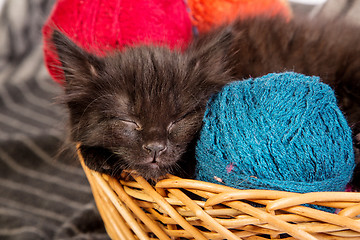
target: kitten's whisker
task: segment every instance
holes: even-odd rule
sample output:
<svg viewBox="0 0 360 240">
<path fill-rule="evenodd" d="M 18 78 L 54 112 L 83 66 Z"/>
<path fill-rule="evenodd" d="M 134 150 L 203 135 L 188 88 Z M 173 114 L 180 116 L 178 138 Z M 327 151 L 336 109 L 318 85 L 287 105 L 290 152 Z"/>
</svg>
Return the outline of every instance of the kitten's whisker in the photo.
<svg viewBox="0 0 360 240">
<path fill-rule="evenodd" d="M 178 173 L 176 174 L 181 175 L 185 176 L 187 174 L 185 170 L 180 166 L 178 162 L 174 162 L 176 163 L 174 164 L 169 167 L 169 173 L 173 173 L 171 174 Z"/>
<path fill-rule="evenodd" d="M 115 177 L 121 176 L 120 175 L 124 168 L 119 164 L 120 165 L 116 165 L 112 172 L 112 175 Z"/>
<path fill-rule="evenodd" d="M 107 164 L 108 160 L 112 158 L 114 155 L 115 157 L 115 154 L 111 154 L 109 157 L 104 160 L 100 166 L 102 168 Z"/>
</svg>

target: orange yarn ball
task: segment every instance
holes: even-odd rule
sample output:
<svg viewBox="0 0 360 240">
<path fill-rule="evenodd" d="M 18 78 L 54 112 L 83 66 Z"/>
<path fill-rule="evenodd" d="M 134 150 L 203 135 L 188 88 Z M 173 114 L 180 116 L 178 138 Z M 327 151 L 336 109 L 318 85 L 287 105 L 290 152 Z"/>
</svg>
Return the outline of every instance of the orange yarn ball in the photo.
<svg viewBox="0 0 360 240">
<path fill-rule="evenodd" d="M 191 18 L 193 25 L 195 25 L 200 33 L 205 32 L 224 23 L 230 22 L 237 17 L 242 18 L 252 17 L 260 15 L 271 17 L 277 15 L 283 16 L 287 19 L 291 19 L 291 10 L 286 0 L 213 0 L 209 1 L 205 0 L 188 0 L 188 5 L 191 12 Z"/>
</svg>

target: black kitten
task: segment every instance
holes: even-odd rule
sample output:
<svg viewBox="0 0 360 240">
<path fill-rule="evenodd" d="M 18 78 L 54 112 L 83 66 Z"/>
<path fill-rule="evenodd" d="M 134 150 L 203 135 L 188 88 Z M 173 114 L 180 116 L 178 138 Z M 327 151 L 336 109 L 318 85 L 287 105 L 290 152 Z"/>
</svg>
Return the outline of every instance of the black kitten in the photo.
<svg viewBox="0 0 360 240">
<path fill-rule="evenodd" d="M 53 35 L 53 41 L 56 47 L 66 77 L 64 101 L 67 105 L 70 115 L 71 138 L 75 142 L 81 142 L 81 151 L 85 159 L 86 164 L 92 169 L 108 173 L 114 176 L 119 175 L 122 169 L 128 169 L 135 170 L 146 178 L 158 178 L 170 172 L 175 172 L 189 177 L 195 165 L 194 152 L 194 141 L 200 129 L 204 111 L 207 101 L 212 94 L 218 91 L 231 79 L 224 69 L 222 64 L 224 56 L 214 52 L 218 43 L 216 39 L 203 46 L 203 51 L 183 54 L 175 50 L 170 50 L 166 47 L 144 46 L 129 48 L 105 57 L 97 57 L 84 51 L 59 32 L 55 31 Z"/>
<path fill-rule="evenodd" d="M 288 23 L 280 18 L 265 19 L 255 18 L 234 23 L 217 29 L 196 39 L 185 52 L 170 50 L 166 47 L 144 46 L 128 48 L 105 57 L 97 57 L 82 50 L 58 31 L 54 32 L 53 41 L 61 61 L 66 78 L 64 100 L 69 109 L 72 141 L 81 142 L 81 151 L 89 167 L 116 176 L 124 169 L 135 170 L 144 177 L 156 179 L 170 172 L 190 176 L 195 163 L 194 154 L 195 142 L 200 129 L 203 115 L 209 97 L 220 90 L 224 85 L 233 80 L 260 76 L 270 72 L 295 71 L 310 75 L 318 75 L 335 89 L 345 110 L 358 107 L 360 68 L 360 37 L 358 29 L 332 24 L 311 24 L 295 20 Z"/>
</svg>

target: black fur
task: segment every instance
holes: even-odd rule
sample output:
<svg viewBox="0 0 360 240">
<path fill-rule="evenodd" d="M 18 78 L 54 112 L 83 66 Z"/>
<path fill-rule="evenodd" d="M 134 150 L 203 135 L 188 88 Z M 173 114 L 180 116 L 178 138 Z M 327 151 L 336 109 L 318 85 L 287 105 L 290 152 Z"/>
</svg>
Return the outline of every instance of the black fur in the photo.
<svg viewBox="0 0 360 240">
<path fill-rule="evenodd" d="M 280 18 L 265 19 L 255 18 L 232 23 L 219 28 L 194 40 L 184 52 L 157 46 L 142 46 L 127 48 L 104 57 L 98 57 L 82 50 L 59 31 L 55 31 L 52 40 L 57 50 L 66 78 L 64 100 L 69 110 L 72 141 L 82 143 L 81 151 L 89 167 L 116 176 L 124 169 L 135 170 L 146 178 L 157 179 L 169 172 L 190 176 L 195 163 L 194 154 L 195 142 L 200 129 L 203 115 L 209 97 L 220 90 L 226 84 L 234 80 L 260 76 L 271 72 L 294 71 L 310 75 L 318 75 L 336 90 L 342 109 L 347 112 L 347 116 L 353 124 L 360 118 L 352 113 L 358 111 L 360 67 L 360 34 L 357 28 L 337 23 L 315 24 L 296 20 L 287 22 Z"/>
<path fill-rule="evenodd" d="M 63 99 L 69 109 L 72 141 L 82 143 L 81 151 L 89 167 L 99 171 L 105 171 L 113 175 L 118 175 L 121 169 L 132 169 L 147 178 L 158 178 L 169 172 L 179 171 L 185 175 L 189 173 L 177 164 L 184 162 L 183 156 L 189 157 L 188 152 L 193 152 L 194 144 L 190 144 L 196 137 L 201 126 L 201 121 L 208 98 L 231 79 L 220 65 L 222 56 L 218 59 L 208 54 L 208 60 L 204 61 L 195 54 L 182 54 L 176 51 L 172 51 L 165 47 L 145 46 L 125 49 L 121 52 L 103 58 L 99 58 L 83 51 L 67 38 L 59 32 L 55 31 L 53 37 L 53 41 L 56 47 L 66 75 L 65 92 Z M 189 162 L 195 165 L 194 155 Z M 208 47 L 213 49 L 217 45 Z"/>
</svg>

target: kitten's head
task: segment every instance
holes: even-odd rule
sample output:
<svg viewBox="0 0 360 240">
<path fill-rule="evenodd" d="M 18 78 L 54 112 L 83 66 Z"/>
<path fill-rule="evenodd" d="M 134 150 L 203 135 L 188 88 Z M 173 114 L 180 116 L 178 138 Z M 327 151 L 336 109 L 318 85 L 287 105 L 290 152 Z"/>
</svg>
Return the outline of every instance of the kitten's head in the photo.
<svg viewBox="0 0 360 240">
<path fill-rule="evenodd" d="M 222 59 L 214 57 L 213 46 L 208 46 L 209 51 L 202 50 L 198 52 L 190 50 L 183 53 L 163 47 L 149 46 L 141 46 L 128 48 L 101 58 L 84 51 L 60 32 L 55 31 L 52 40 L 56 48 L 65 76 L 65 93 L 62 100 L 68 105 L 72 140 L 81 143 L 81 150 L 84 156 L 86 164 L 91 168 L 100 171 L 104 171 L 115 176 L 123 169 L 135 170 L 146 178 L 158 178 L 177 169 L 179 162 L 183 161 L 201 127 L 203 114 L 209 97 L 229 81 L 229 77 L 224 73 Z"/>
</svg>

